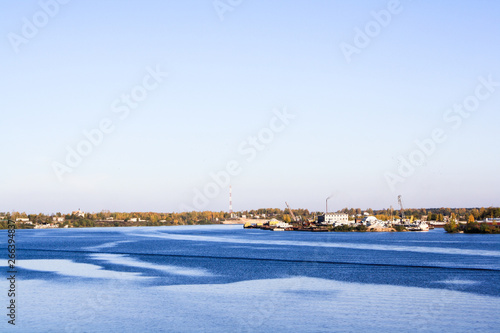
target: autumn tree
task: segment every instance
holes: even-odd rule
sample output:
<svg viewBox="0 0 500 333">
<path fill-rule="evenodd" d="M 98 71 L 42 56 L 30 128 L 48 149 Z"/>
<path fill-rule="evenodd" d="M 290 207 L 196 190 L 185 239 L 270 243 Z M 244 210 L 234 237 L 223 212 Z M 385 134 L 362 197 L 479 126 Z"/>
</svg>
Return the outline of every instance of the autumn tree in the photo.
<svg viewBox="0 0 500 333">
<path fill-rule="evenodd" d="M 451 222 L 447 223 L 444 227 L 445 231 L 446 231 L 450 233 L 458 232 L 457 231 L 457 226 L 455 222 Z"/>
<path fill-rule="evenodd" d="M 468 223 L 474 223 L 475 221 L 474 217 L 471 213 L 468 218 Z"/>
<path fill-rule="evenodd" d="M 471 210 L 471 212 L 474 218 L 477 219 L 479 218 L 479 210 L 475 208 Z"/>
<path fill-rule="evenodd" d="M 458 225 L 456 221 L 456 217 L 455 213 L 452 213 L 449 221 L 444 227 L 445 231 L 449 232 L 450 233 L 454 233 L 458 231 Z M 439 214 L 440 215 L 442 216 L 443 215 Z M 439 219 L 439 216 L 438 217 Z"/>
</svg>

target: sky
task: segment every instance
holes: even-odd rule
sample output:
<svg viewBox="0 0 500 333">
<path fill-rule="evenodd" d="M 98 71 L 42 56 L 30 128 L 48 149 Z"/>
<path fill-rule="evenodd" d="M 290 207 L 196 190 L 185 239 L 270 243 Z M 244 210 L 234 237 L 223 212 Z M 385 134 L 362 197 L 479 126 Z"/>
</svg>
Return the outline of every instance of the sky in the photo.
<svg viewBox="0 0 500 333">
<path fill-rule="evenodd" d="M 493 1 L 312 1 L 300 0 L 248 1 L 240 0 L 142 1 L 52 0 L 30 1 L 1 0 L 0 5 L 0 77 L 2 124 L 0 190 L 0 210 L 34 213 L 70 212 L 79 208 L 87 212 L 112 211 L 228 211 L 230 184 L 234 211 L 271 207 L 285 209 L 285 200 L 293 207 L 323 212 L 327 197 L 330 212 L 346 207 L 382 209 L 397 206 L 397 196 L 401 194 L 406 208 L 500 206 L 499 148 L 500 92 L 500 3 Z"/>
</svg>

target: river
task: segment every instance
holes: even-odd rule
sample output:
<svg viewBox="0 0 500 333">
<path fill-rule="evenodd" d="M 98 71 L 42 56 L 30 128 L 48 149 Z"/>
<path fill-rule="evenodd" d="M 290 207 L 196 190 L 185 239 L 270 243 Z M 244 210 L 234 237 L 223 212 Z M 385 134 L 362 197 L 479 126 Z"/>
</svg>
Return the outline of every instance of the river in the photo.
<svg viewBox="0 0 500 333">
<path fill-rule="evenodd" d="M 210 226 L 192 226 L 31 230 L 16 230 L 16 326 L 8 324 L 9 317 L 4 314 L 0 327 L 1 332 L 308 332 L 495 332 L 500 326 L 500 235 L 447 234 L 441 229 L 420 233 L 334 233 L 274 232 L 243 228 L 239 225 L 214 225 Z M 2 267 L 7 278 L 7 233 L 4 229 L 0 234 L 0 243 L 3 249 Z M 4 278 L 0 284 L 3 308 L 7 314 L 9 281 Z"/>
</svg>

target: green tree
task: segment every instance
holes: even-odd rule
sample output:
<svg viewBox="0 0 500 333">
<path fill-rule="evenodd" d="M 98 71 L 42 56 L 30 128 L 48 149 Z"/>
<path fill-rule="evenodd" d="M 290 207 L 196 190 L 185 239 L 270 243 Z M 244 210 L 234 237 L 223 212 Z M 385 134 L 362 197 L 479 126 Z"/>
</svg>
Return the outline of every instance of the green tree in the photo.
<svg viewBox="0 0 500 333">
<path fill-rule="evenodd" d="M 458 227 L 456 222 L 454 220 L 450 220 L 444 227 L 445 231 L 449 232 L 450 233 L 454 233 L 458 231 Z"/>
</svg>

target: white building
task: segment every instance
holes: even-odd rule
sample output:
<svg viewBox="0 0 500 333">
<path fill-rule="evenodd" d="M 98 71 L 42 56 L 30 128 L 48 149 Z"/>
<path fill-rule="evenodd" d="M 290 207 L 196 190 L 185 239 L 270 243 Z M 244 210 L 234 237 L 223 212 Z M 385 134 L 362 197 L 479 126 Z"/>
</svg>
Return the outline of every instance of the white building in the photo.
<svg viewBox="0 0 500 333">
<path fill-rule="evenodd" d="M 284 229 L 294 227 L 290 224 L 285 222 L 281 222 L 280 220 L 280 222 L 276 224 L 277 229 L 278 228 L 282 228 Z"/>
<path fill-rule="evenodd" d="M 79 209 L 80 210 L 74 211 L 73 210 L 72 215 L 78 216 L 80 217 L 84 217 L 85 215 L 85 213 Z"/>
<path fill-rule="evenodd" d="M 326 213 L 320 221 L 323 224 L 327 224 L 331 225 L 335 224 L 336 225 L 351 224 L 351 223 L 348 218 L 348 214 L 342 213 Z"/>
<path fill-rule="evenodd" d="M 369 227 L 378 228 L 382 228 L 387 227 L 387 223 L 383 221 L 379 220 L 374 216 L 373 216 L 369 215 L 371 216 L 366 216 L 361 222 L 361 224 L 366 226 Z"/>
<path fill-rule="evenodd" d="M 29 218 L 16 218 L 16 222 L 28 222 L 30 221 Z"/>
<path fill-rule="evenodd" d="M 63 217 L 59 217 L 55 216 L 51 218 L 53 219 L 52 220 L 55 222 L 64 222 L 65 220 L 65 218 Z"/>
<path fill-rule="evenodd" d="M 284 229 L 289 228 L 294 226 L 286 222 L 277 220 L 278 219 L 273 218 L 268 222 L 270 226 L 274 226 L 278 228 L 282 228 Z"/>
</svg>

